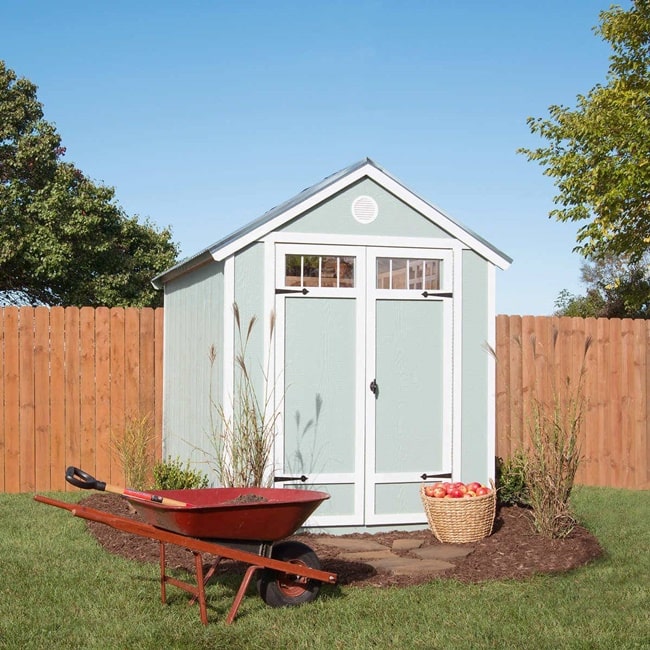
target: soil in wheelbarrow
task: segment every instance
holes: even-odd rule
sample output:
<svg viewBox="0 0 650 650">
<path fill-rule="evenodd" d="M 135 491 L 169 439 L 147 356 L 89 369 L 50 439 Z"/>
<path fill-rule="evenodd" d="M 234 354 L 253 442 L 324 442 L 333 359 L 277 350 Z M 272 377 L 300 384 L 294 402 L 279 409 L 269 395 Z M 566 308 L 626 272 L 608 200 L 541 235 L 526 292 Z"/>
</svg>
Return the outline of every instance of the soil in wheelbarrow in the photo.
<svg viewBox="0 0 650 650">
<path fill-rule="evenodd" d="M 602 550 L 596 538 L 584 528 L 578 525 L 566 539 L 548 540 L 534 533 L 529 510 L 518 507 L 499 507 L 492 535 L 482 540 L 466 545 L 472 551 L 464 557 L 453 559 L 454 568 L 434 576 L 425 572 L 401 575 L 379 571 L 367 563 L 343 558 L 345 552 L 340 547 L 331 545 L 332 537 L 327 535 L 308 533 L 294 536 L 308 545 L 316 552 L 324 569 L 338 574 L 339 584 L 358 587 L 408 586 L 430 581 L 432 577 L 455 579 L 465 582 L 478 582 L 494 579 L 520 579 L 536 574 L 565 572 L 586 564 L 602 555 Z M 141 562 L 159 562 L 159 542 L 117 530 L 103 524 L 87 521 L 88 530 L 108 552 Z M 421 548 L 440 544 L 428 530 L 414 532 L 361 533 L 342 536 L 345 538 L 378 542 L 397 555 L 409 556 L 409 550 L 396 550 L 401 544 L 393 545 L 398 540 L 416 540 L 422 543 Z M 121 496 L 107 493 L 97 493 L 83 500 L 82 504 L 113 514 L 138 520 L 138 516 Z M 167 567 L 194 572 L 192 552 L 174 545 L 166 545 Z M 226 559 L 221 565 L 227 572 L 244 573 L 246 566 Z M 205 564 L 209 565 L 211 558 L 204 556 Z"/>
</svg>

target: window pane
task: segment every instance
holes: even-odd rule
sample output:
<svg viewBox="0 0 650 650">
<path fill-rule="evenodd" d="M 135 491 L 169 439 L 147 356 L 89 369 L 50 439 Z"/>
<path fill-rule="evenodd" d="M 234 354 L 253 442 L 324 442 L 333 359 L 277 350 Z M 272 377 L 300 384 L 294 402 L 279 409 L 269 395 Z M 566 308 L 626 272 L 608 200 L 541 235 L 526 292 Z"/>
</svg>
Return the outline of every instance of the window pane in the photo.
<svg viewBox="0 0 650 650">
<path fill-rule="evenodd" d="M 392 258 L 391 286 L 392 289 L 406 289 L 407 287 L 406 277 L 407 267 L 407 259 Z"/>
<path fill-rule="evenodd" d="M 390 289 L 390 258 L 377 258 L 377 271 L 376 288 L 381 289 Z"/>
<path fill-rule="evenodd" d="M 423 264 L 423 260 L 409 260 L 409 289 L 422 289 L 422 280 Z"/>
<path fill-rule="evenodd" d="M 301 264 L 302 256 L 298 255 L 285 255 L 285 286 L 301 286 Z"/>
<path fill-rule="evenodd" d="M 320 256 L 302 256 L 303 264 L 303 282 L 302 286 L 310 287 L 315 287 L 319 286 L 319 276 Z"/>
<path fill-rule="evenodd" d="M 321 287 L 337 287 L 338 271 L 338 258 L 336 257 L 325 256 L 321 258 Z"/>
<path fill-rule="evenodd" d="M 355 257 L 341 257 L 339 260 L 339 286 L 346 288 L 354 288 L 354 269 Z"/>
<path fill-rule="evenodd" d="M 425 290 L 440 290 L 440 260 L 425 260 Z"/>
</svg>

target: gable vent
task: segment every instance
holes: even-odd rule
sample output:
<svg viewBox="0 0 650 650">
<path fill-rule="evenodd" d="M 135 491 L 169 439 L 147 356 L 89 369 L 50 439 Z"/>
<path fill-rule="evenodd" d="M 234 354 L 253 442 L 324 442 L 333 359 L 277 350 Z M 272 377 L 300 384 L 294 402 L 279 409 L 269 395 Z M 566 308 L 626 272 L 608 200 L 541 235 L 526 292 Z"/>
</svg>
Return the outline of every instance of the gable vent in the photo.
<svg viewBox="0 0 650 650">
<path fill-rule="evenodd" d="M 378 206 L 375 200 L 371 197 L 366 195 L 358 196 L 352 203 L 351 210 L 353 216 L 356 221 L 362 224 L 366 224 L 370 223 L 376 219 L 378 215 Z"/>
</svg>

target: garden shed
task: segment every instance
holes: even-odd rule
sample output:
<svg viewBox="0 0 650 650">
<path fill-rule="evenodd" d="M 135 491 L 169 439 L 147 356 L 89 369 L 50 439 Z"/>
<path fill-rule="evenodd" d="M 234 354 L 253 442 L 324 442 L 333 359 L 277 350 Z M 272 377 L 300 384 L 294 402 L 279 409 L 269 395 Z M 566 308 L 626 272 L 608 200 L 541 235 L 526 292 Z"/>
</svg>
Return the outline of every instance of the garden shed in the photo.
<svg viewBox="0 0 650 650">
<path fill-rule="evenodd" d="M 260 400 L 271 387 L 269 409 L 278 415 L 272 465 L 268 470 L 277 485 L 311 487 L 332 495 L 307 523 L 315 527 L 344 531 L 383 527 L 420 526 L 427 522 L 417 492 L 423 476 L 486 481 L 495 474 L 494 392 L 495 279 L 497 269 L 506 269 L 511 261 L 506 255 L 416 194 L 368 158 L 330 176 L 155 278 L 154 285 L 165 290 L 163 454 L 203 463 L 215 430 L 217 405 L 227 413 L 232 407 L 236 381 L 235 358 L 240 351 L 233 307 L 236 303 L 244 330 L 253 316 L 257 319 L 247 346 L 247 365 L 254 370 Z"/>
</svg>

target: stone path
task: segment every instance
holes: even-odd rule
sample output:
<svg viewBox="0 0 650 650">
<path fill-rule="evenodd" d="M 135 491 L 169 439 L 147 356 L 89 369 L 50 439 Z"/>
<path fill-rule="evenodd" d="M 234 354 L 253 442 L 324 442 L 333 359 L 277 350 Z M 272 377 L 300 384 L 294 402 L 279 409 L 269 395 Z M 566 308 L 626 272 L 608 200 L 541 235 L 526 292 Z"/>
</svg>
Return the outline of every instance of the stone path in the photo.
<svg viewBox="0 0 650 650">
<path fill-rule="evenodd" d="M 424 546 L 424 539 L 401 539 L 395 540 L 390 548 L 372 540 L 348 538 L 328 538 L 318 540 L 319 544 L 340 550 L 340 557 L 347 560 L 361 562 L 373 566 L 377 571 L 399 575 L 412 575 L 420 573 L 433 574 L 455 568 L 454 560 L 462 559 L 473 551 L 473 546 L 466 544 L 461 545 L 447 544 Z"/>
</svg>

